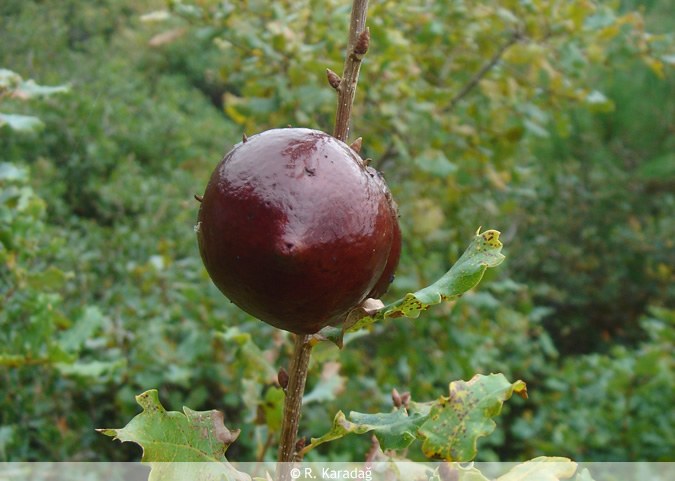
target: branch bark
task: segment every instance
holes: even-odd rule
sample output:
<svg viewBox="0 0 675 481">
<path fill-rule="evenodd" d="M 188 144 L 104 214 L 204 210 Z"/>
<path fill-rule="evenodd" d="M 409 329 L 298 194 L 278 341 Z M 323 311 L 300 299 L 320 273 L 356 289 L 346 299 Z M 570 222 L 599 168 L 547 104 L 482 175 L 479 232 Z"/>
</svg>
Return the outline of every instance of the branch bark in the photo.
<svg viewBox="0 0 675 481">
<path fill-rule="evenodd" d="M 280 441 L 277 459 L 278 464 L 277 471 L 277 480 L 286 481 L 290 479 L 291 464 L 295 457 L 295 449 L 302 403 L 311 351 L 311 335 L 296 335 L 295 339 L 293 356 L 290 365 L 288 375 L 288 383 L 284 405 L 282 422 L 280 432 Z"/>
<path fill-rule="evenodd" d="M 370 37 L 369 31 L 365 26 L 367 14 L 368 0 L 354 0 L 352 7 L 348 45 L 342 78 L 336 88 L 338 95 L 337 111 L 333 136 L 341 141 L 346 142 L 349 132 L 351 112 L 357 85 L 361 62 L 368 49 Z"/>
<path fill-rule="evenodd" d="M 475 73 L 469 81 L 451 100 L 448 106 L 444 110 L 445 113 L 452 111 L 458 102 L 462 100 L 487 74 L 499 61 L 507 50 L 521 38 L 521 34 L 519 31 L 515 31 L 511 36 L 487 62 Z"/>
<path fill-rule="evenodd" d="M 291 467 L 297 456 L 301 458 L 305 451 L 304 446 L 296 445 L 301 409 L 312 345 L 312 335 L 296 335 L 293 355 L 289 369 L 280 435 L 279 451 L 277 457 L 277 481 L 291 481 Z M 368 0 L 353 0 L 347 51 L 342 79 L 327 68 L 328 81 L 339 95 L 333 136 L 346 143 L 348 134 L 352 107 L 358 80 L 361 62 L 368 49 L 370 40 L 369 30 L 365 28 Z"/>
</svg>

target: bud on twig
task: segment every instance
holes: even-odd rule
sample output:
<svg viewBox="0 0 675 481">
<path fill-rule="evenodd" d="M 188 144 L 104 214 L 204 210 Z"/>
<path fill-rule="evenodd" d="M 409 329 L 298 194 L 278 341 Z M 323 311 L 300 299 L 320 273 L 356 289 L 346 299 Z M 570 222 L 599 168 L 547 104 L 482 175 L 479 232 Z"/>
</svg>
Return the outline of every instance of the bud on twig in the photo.
<svg viewBox="0 0 675 481">
<path fill-rule="evenodd" d="M 199 202 L 201 203 L 203 199 L 203 197 L 196 194 L 194 194 L 194 198 Z"/>
<path fill-rule="evenodd" d="M 286 390 L 289 380 L 289 376 L 286 370 L 282 367 L 278 370 L 278 375 L 277 379 L 279 384 L 282 389 Z"/>
<path fill-rule="evenodd" d="M 355 153 L 359 154 L 362 144 L 362 137 L 358 137 L 350 146 L 350 147 Z"/>
<path fill-rule="evenodd" d="M 326 70 L 328 81 L 332 88 L 336 89 L 337 90 L 341 82 L 341 78 L 335 72 L 328 68 Z"/>
<path fill-rule="evenodd" d="M 396 388 L 395 387 L 392 391 L 392 397 L 393 403 L 396 408 L 400 408 L 402 400 L 400 395 Z"/>
<path fill-rule="evenodd" d="M 299 452 L 304 448 L 306 444 L 306 440 L 305 435 L 297 440 L 295 447 L 295 451 L 298 452 Z"/>
<path fill-rule="evenodd" d="M 407 409 L 409 405 L 411 398 L 410 392 L 405 392 L 401 394 L 401 406 Z"/>
<path fill-rule="evenodd" d="M 356 55 L 364 56 L 367 53 L 369 46 L 370 39 L 369 28 L 362 31 L 357 40 L 354 46 L 353 53 Z"/>
<path fill-rule="evenodd" d="M 244 133 L 242 137 L 242 142 L 245 143 L 246 143 L 248 139 L 245 133 Z"/>
</svg>

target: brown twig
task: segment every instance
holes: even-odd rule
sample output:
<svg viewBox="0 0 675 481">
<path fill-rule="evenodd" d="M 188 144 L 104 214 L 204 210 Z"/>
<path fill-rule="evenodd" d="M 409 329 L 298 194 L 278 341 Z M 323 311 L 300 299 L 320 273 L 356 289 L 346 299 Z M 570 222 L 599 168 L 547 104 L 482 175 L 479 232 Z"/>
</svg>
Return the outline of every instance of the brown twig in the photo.
<svg viewBox="0 0 675 481">
<path fill-rule="evenodd" d="M 297 436 L 302 403 L 312 345 L 312 335 L 296 335 L 293 355 L 288 373 L 288 384 L 285 390 L 286 395 L 284 404 L 277 461 L 277 481 L 289 481 L 292 463 L 297 459 L 301 459 L 309 446 L 305 447 L 303 442 L 297 443 Z M 342 79 L 328 69 L 327 74 L 329 82 L 338 94 L 338 101 L 334 135 L 338 140 L 346 141 L 349 129 L 351 113 L 361 62 L 369 47 L 370 34 L 365 25 L 367 13 L 368 0 L 353 0 L 347 52 Z M 285 378 L 279 381 L 285 383 Z"/>
<path fill-rule="evenodd" d="M 371 438 L 371 446 L 366 456 L 365 462 L 367 466 L 371 464 L 375 458 L 375 457 L 380 450 L 380 445 L 377 438 L 374 434 Z"/>
<path fill-rule="evenodd" d="M 278 464 L 277 477 L 278 481 L 286 481 L 290 479 L 290 466 L 295 457 L 295 449 L 302 403 L 311 351 L 311 335 L 296 335 L 293 354 L 288 373 L 288 383 L 286 391 L 280 435 L 280 441 L 277 459 Z"/>
<path fill-rule="evenodd" d="M 476 72 L 465 86 L 451 99 L 449 104 L 444 110 L 445 113 L 452 111 L 458 102 L 462 100 L 473 88 L 475 88 L 486 75 L 499 61 L 507 50 L 519 40 L 522 36 L 519 30 L 515 30 L 509 38 L 487 62 Z"/>
<path fill-rule="evenodd" d="M 349 38 L 343 73 L 341 80 L 336 88 L 338 95 L 337 111 L 333 136 L 341 141 L 346 142 L 349 132 L 351 112 L 357 85 L 361 62 L 369 47 L 370 37 L 369 31 L 365 26 L 367 14 L 368 0 L 354 0 L 351 14 Z"/>
</svg>

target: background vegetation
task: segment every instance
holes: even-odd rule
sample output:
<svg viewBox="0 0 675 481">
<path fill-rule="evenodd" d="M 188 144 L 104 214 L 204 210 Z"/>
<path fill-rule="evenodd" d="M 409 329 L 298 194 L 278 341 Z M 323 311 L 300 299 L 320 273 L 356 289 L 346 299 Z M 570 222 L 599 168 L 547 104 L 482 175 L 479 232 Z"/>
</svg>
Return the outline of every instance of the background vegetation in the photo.
<svg viewBox="0 0 675 481">
<path fill-rule="evenodd" d="M 363 154 L 384 172 L 400 206 L 404 242 L 401 266 L 388 300 L 432 282 L 456 260 L 479 225 L 501 230 L 508 259 L 475 290 L 450 306 L 435 308 L 417 321 L 395 320 L 350 337 L 343 352 L 325 344 L 315 348 L 300 435 L 317 436 L 327 431 L 336 410 L 386 410 L 392 387 L 423 400 L 437 397 L 450 380 L 496 371 L 528 382 L 530 400 L 514 399 L 505 407 L 496 434 L 480 441 L 479 460 L 523 460 L 539 455 L 566 455 L 578 460 L 675 460 L 673 341 L 675 332 L 675 87 L 674 6 L 665 1 L 407 1 L 370 1 L 371 48 L 362 70 L 350 137 L 364 136 Z M 156 387 L 166 408 L 223 409 L 228 426 L 244 429 L 228 458 L 250 460 L 275 454 L 264 447 L 278 426 L 281 399 L 275 372 L 289 358 L 290 337 L 238 311 L 211 285 L 199 258 L 193 230 L 197 209 L 192 194 L 201 193 L 216 163 L 242 135 L 291 124 L 331 131 L 336 98 L 324 79 L 326 66 L 340 73 L 350 1 L 175 1 L 129 0 L 0 1 L 0 66 L 43 85 L 69 85 L 68 93 L 3 96 L 0 106 L 0 401 L 0 460 L 132 460 L 140 457 L 137 446 L 113 444 L 93 428 L 123 426 L 138 410 L 133 395 Z M 313 459 L 361 459 L 369 449 L 368 439 L 352 439 L 312 451 Z M 44 127 L 17 130 L 7 121 L 7 113 L 37 115 Z M 4 94 L 30 90 L 25 83 L 0 85 Z"/>
</svg>

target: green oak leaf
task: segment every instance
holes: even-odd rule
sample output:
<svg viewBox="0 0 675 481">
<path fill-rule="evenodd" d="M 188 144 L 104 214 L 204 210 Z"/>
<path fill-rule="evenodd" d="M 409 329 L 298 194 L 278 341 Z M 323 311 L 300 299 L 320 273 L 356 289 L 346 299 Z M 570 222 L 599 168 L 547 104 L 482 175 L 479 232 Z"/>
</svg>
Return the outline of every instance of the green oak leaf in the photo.
<svg viewBox="0 0 675 481">
<path fill-rule="evenodd" d="M 429 479 L 429 481 L 445 481 L 449 480 L 462 481 L 491 481 L 486 477 L 472 464 L 469 466 L 463 466 L 458 463 L 447 463 L 445 462 L 440 464 L 433 474 Z"/>
<path fill-rule="evenodd" d="M 508 473 L 499 477 L 494 481 L 557 481 L 572 477 L 578 465 L 567 458 L 559 457 L 538 457 L 517 465 L 510 469 Z M 457 481 L 490 481 L 471 462 L 469 466 L 463 466 L 459 463 L 454 462 L 444 463 L 435 470 L 429 481 L 444 481 L 450 479 Z M 581 474 L 577 474 L 574 481 L 593 481 L 586 469 Z"/>
<path fill-rule="evenodd" d="M 373 431 L 379 442 L 382 450 L 399 450 L 407 448 L 417 437 L 417 431 L 426 419 L 421 413 L 409 413 L 404 409 L 397 409 L 396 411 L 389 413 L 366 414 L 354 412 L 350 413 L 350 420 L 364 429 L 368 431 Z"/>
<path fill-rule="evenodd" d="M 21 167 L 17 167 L 13 164 L 8 162 L 0 162 L 0 181 L 13 181 L 28 182 L 28 174 L 27 169 Z M 3 194 L 3 202 L 6 198 Z"/>
<path fill-rule="evenodd" d="M 319 438 L 311 438 L 311 442 L 310 446 L 313 448 L 321 444 L 341 438 L 350 433 L 358 434 L 362 434 L 368 431 L 368 429 L 353 423 L 347 420 L 346 417 L 342 411 L 339 411 L 334 418 L 332 426 L 330 431 Z"/>
<path fill-rule="evenodd" d="M 515 392 L 527 398 L 526 384 L 520 380 L 513 383 L 508 382 L 503 374 L 491 374 L 487 376 L 477 375 L 467 382 L 457 381 L 450 383 L 448 397 L 442 396 L 435 401 L 424 403 L 410 402 L 407 408 L 401 408 L 389 413 L 368 414 L 351 412 L 348 419 L 341 410 L 336 414 L 330 431 L 321 437 L 311 439 L 311 444 L 305 448 L 303 454 L 321 444 L 341 438 L 348 434 L 362 434 L 373 431 L 383 450 L 401 450 L 407 448 L 416 438 L 423 441 L 422 449 L 427 457 L 463 462 L 473 459 L 476 454 L 476 438 L 492 433 L 496 423 L 491 419 L 500 413 L 503 402 L 509 399 Z"/>
<path fill-rule="evenodd" d="M 378 309 L 374 310 L 363 307 L 358 307 L 351 312 L 341 328 L 327 327 L 319 333 L 342 349 L 344 334 L 357 331 L 383 319 L 390 318 L 406 317 L 414 319 L 430 306 L 454 299 L 477 285 L 482 278 L 487 268 L 497 266 L 506 258 L 501 254 L 502 244 L 499 240 L 500 231 L 490 230 L 480 233 L 480 228 L 464 253 L 448 272 L 433 284 L 414 293 L 409 293 L 405 297 Z"/>
<path fill-rule="evenodd" d="M 44 127 L 44 123 L 38 118 L 34 116 L 29 116 L 17 114 L 0 113 L 0 127 L 7 125 L 13 130 L 21 132 L 32 132 L 40 129 Z"/>
<path fill-rule="evenodd" d="M 239 327 L 231 327 L 222 332 L 216 333 L 216 336 L 229 343 L 233 342 L 238 348 L 236 355 L 237 365 L 243 369 L 243 378 L 255 380 L 264 384 L 268 384 L 277 379 L 277 371 L 271 363 L 267 361 L 262 351 L 255 341 L 250 333 L 240 331 Z"/>
<path fill-rule="evenodd" d="M 577 473 L 577 475 L 574 480 L 575 481 L 594 481 L 588 469 L 584 468 L 580 473 Z"/>
<path fill-rule="evenodd" d="M 281 426 L 283 415 L 283 406 L 285 398 L 285 393 L 281 388 L 271 387 L 266 391 L 265 400 L 262 406 L 263 411 L 265 415 L 265 422 L 271 432 L 275 432 L 279 430 Z"/>
<path fill-rule="evenodd" d="M 139 444 L 143 450 L 142 462 L 149 463 L 152 467 L 150 481 L 162 479 L 192 479 L 201 481 L 220 479 L 243 481 L 251 481 L 249 476 L 234 469 L 228 462 L 225 456 L 226 449 L 236 440 L 240 430 L 228 430 L 223 423 L 223 414 L 216 410 L 197 412 L 184 407 L 184 412 L 166 411 L 159 401 L 157 390 L 149 390 L 135 398 L 144 411 L 131 420 L 123 429 L 97 429 L 102 433 L 124 442 L 130 441 Z"/>
<path fill-rule="evenodd" d="M 323 364 L 321 374 L 319 379 L 312 391 L 304 395 L 302 402 L 304 406 L 312 402 L 320 402 L 329 401 L 335 399 L 340 393 L 344 391 L 347 378 L 339 375 L 341 365 L 337 362 L 330 361 Z"/>
<path fill-rule="evenodd" d="M 0 89 L 4 89 L 13 88 L 20 83 L 22 79 L 20 75 L 8 69 L 0 68 Z"/>
<path fill-rule="evenodd" d="M 570 459 L 562 457 L 538 457 L 514 467 L 506 474 L 498 478 L 497 481 L 556 481 L 569 478 L 574 475 L 577 468 L 577 463 L 571 461 Z"/>
<path fill-rule="evenodd" d="M 32 80 L 27 80 L 18 85 L 18 86 L 12 96 L 22 99 L 27 99 L 42 96 L 48 96 L 60 93 L 67 93 L 71 89 L 67 86 L 45 86 L 39 85 Z"/>
<path fill-rule="evenodd" d="M 406 409 L 399 409 L 390 413 L 367 414 L 355 412 L 351 412 L 348 420 L 342 411 L 338 411 L 334 418 L 331 430 L 319 438 L 311 438 L 311 449 L 321 444 L 341 438 L 348 434 L 362 434 L 373 431 L 383 450 L 393 449 L 398 450 L 407 448 L 417 437 L 417 431 L 420 425 L 426 420 L 423 410 L 408 413 Z"/>
<path fill-rule="evenodd" d="M 427 420 L 419 429 L 420 437 L 424 439 L 422 448 L 425 455 L 430 458 L 438 458 L 450 461 L 469 461 L 477 455 L 476 443 L 478 438 L 490 434 L 497 424 L 491 419 L 499 414 L 504 401 L 509 399 L 514 392 L 526 397 L 526 386 L 523 381 L 509 382 L 503 374 L 492 374 L 488 376 L 476 375 L 469 382 L 457 381 L 450 383 L 448 397 L 441 396 L 432 407 Z"/>
<path fill-rule="evenodd" d="M 342 411 L 338 411 L 334 419 L 331 430 L 320 438 L 311 438 L 311 444 L 312 448 L 324 443 L 343 437 L 348 434 L 362 434 L 373 431 L 383 450 L 391 449 L 395 450 L 406 449 L 417 437 L 417 431 L 420 425 L 425 422 L 429 410 L 411 410 L 410 414 L 406 409 L 399 409 L 390 413 L 367 414 L 355 412 L 351 412 L 348 420 Z"/>
</svg>

